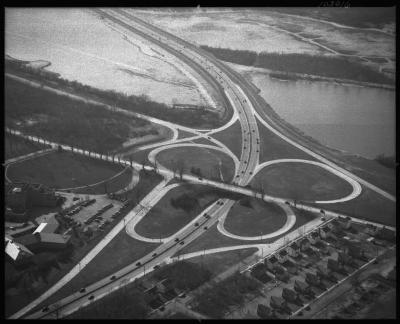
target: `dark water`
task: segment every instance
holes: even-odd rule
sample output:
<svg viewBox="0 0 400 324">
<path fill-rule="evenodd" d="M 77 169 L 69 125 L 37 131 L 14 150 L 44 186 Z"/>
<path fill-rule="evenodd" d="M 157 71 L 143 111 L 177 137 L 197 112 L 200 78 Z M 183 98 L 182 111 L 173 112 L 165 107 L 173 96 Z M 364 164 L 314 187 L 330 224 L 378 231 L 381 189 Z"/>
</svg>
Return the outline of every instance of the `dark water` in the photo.
<svg viewBox="0 0 400 324">
<path fill-rule="evenodd" d="M 265 74 L 253 74 L 253 81 L 261 90 L 261 94 L 279 115 L 287 121 L 325 145 L 369 158 L 373 158 L 382 153 L 386 155 L 395 155 L 395 91 L 349 85 L 341 85 L 323 82 L 312 82 L 300 80 L 296 81 L 282 81 L 271 78 Z"/>
</svg>

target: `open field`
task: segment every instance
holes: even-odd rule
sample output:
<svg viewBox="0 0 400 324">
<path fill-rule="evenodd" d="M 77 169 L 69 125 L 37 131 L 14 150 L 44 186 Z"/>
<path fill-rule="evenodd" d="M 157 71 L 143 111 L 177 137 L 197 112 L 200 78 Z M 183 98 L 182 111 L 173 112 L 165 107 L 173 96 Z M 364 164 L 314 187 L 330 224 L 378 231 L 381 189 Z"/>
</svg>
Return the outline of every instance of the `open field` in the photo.
<svg viewBox="0 0 400 324">
<path fill-rule="evenodd" d="M 82 271 L 67 284 L 46 300 L 46 304 L 52 303 L 77 291 L 81 288 L 91 284 L 113 273 L 134 262 L 138 259 L 149 253 L 160 245 L 158 244 L 148 243 L 139 241 L 130 237 L 123 229 Z"/>
<path fill-rule="evenodd" d="M 227 129 L 217 133 L 213 134 L 214 138 L 220 141 L 228 147 L 232 152 L 234 154 L 240 159 L 241 154 L 242 140 L 242 133 L 241 127 L 239 121 L 237 121 Z"/>
<path fill-rule="evenodd" d="M 231 157 L 219 151 L 201 147 L 177 147 L 164 150 L 157 154 L 156 159 L 162 165 L 172 170 L 176 169 L 179 171 L 182 167 L 185 174 L 191 172 L 192 168 L 200 169 L 201 175 L 206 178 L 214 178 L 221 179 L 221 173 L 224 181 L 228 182 L 232 180 L 234 173 L 234 164 Z"/>
<path fill-rule="evenodd" d="M 366 187 L 362 186 L 362 193 L 356 198 L 350 201 L 334 204 L 314 204 L 319 208 L 326 208 L 329 210 L 340 212 L 359 218 L 392 226 L 396 226 L 396 204 L 386 198 L 382 197 Z"/>
<path fill-rule="evenodd" d="M 27 8 L 11 9 L 7 8 L 7 38 L 6 53 L 16 58 L 29 61 L 38 60 L 45 60 L 52 63 L 45 69 L 50 71 L 60 73 L 62 77 L 71 80 L 75 80 L 103 90 L 113 90 L 137 96 L 144 95 L 158 102 L 165 103 L 169 105 L 175 102 L 185 104 L 205 104 L 204 99 L 190 78 L 166 56 L 162 56 L 160 49 L 139 36 L 132 33 L 124 32 L 114 25 L 101 20 L 90 10 L 86 8 L 49 8 L 38 10 Z"/>
<path fill-rule="evenodd" d="M 254 236 L 271 233 L 282 227 L 285 223 L 287 218 L 284 211 L 277 205 L 260 201 L 260 200 L 252 198 L 248 199 L 244 198 L 243 201 L 237 201 L 228 213 L 225 223 L 225 227 L 230 233 L 243 236 Z M 248 207 L 244 205 L 248 203 Z"/>
<path fill-rule="evenodd" d="M 91 104 L 86 103 L 42 89 L 36 88 L 6 77 L 5 88 L 6 125 L 12 128 L 16 128 L 27 134 L 34 135 L 53 141 L 75 146 L 84 149 L 104 153 L 115 150 L 127 141 L 149 135 L 157 135 L 159 130 L 148 122 L 144 120 L 132 117 L 128 117 L 119 113 Z"/>
<path fill-rule="evenodd" d="M 122 171 L 124 167 L 112 163 L 89 158 L 79 155 L 75 155 L 69 152 L 55 152 L 49 154 L 15 164 L 9 166 L 7 174 L 11 181 L 20 181 L 25 182 L 40 183 L 52 188 L 61 189 L 88 185 L 96 183 L 107 179 Z M 120 190 L 130 179 L 130 173 L 124 172 L 120 180 Z M 100 185 L 100 191 L 104 190 Z"/>
<path fill-rule="evenodd" d="M 318 166 L 305 163 L 288 162 L 267 166 L 257 173 L 252 182 L 254 184 L 261 182 L 266 193 L 278 197 L 282 197 L 300 200 L 308 200 L 312 201 L 319 200 L 331 200 L 344 197 L 348 195 L 352 192 L 352 186 L 343 179 L 324 169 Z"/>
<path fill-rule="evenodd" d="M 260 163 L 265 162 L 270 160 L 286 158 L 293 158 L 313 160 L 311 156 L 307 154 L 295 147 L 289 144 L 283 140 L 273 133 L 258 121 L 257 120 L 257 125 L 259 130 L 260 136 Z"/>
<path fill-rule="evenodd" d="M 145 237 L 152 238 L 163 238 L 172 235 L 188 223 L 212 202 L 216 200 L 218 196 L 210 191 L 206 186 L 198 185 L 184 185 L 170 190 L 147 214 L 137 225 L 135 229 L 137 233 Z M 176 201 L 175 207 L 172 205 L 172 201 Z"/>
<path fill-rule="evenodd" d="M 214 224 L 202 235 L 186 246 L 175 255 L 180 255 L 210 249 L 229 246 L 250 244 L 267 243 L 271 243 L 275 241 L 283 236 L 287 234 L 287 233 L 282 234 L 271 239 L 260 240 L 252 241 L 241 240 L 235 239 L 225 236 L 219 232 L 217 228 L 217 224 Z M 293 231 L 297 229 L 315 218 L 315 215 L 307 211 L 301 210 L 294 210 L 296 215 L 296 222 L 290 231 Z"/>
<path fill-rule="evenodd" d="M 5 157 L 4 155 L 5 160 L 21 156 L 44 149 L 49 148 L 49 146 L 38 143 L 34 143 L 30 141 L 17 136 L 12 135 L 8 133 L 5 133 L 4 149 Z"/>
<path fill-rule="evenodd" d="M 136 172 L 134 169 L 127 167 L 120 173 L 114 177 L 110 179 L 90 187 L 84 188 L 75 189 L 71 189 L 72 192 L 84 194 L 92 194 L 90 193 L 100 194 L 113 193 L 125 188 L 128 186 L 132 179 L 132 178 Z"/>
<path fill-rule="evenodd" d="M 189 262 L 195 263 L 199 264 L 212 272 L 213 276 L 216 276 L 221 273 L 233 266 L 240 263 L 240 262 L 256 252 L 258 250 L 255 248 L 247 248 L 249 249 L 236 250 L 234 251 L 222 252 L 195 257 L 187 260 Z"/>
</svg>

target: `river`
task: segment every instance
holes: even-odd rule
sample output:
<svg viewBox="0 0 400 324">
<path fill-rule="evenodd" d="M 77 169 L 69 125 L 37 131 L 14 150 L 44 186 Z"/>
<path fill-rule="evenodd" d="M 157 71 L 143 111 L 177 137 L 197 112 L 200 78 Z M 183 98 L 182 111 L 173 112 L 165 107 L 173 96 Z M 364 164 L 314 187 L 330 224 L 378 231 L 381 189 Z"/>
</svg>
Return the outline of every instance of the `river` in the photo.
<svg viewBox="0 0 400 324">
<path fill-rule="evenodd" d="M 254 84 L 261 90 L 260 94 L 282 118 L 326 146 L 369 158 L 375 158 L 378 154 L 395 155 L 395 91 L 352 85 L 342 85 L 325 82 L 312 82 L 304 80 L 290 81 L 284 81 L 269 77 L 267 73 L 252 72 L 251 77 Z"/>
</svg>

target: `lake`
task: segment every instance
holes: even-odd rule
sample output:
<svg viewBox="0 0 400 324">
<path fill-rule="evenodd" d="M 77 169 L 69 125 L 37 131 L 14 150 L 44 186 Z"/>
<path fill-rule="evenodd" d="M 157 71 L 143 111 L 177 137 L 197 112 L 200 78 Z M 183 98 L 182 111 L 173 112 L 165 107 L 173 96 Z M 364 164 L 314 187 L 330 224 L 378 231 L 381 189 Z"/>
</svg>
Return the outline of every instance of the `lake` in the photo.
<svg viewBox="0 0 400 324">
<path fill-rule="evenodd" d="M 253 83 L 261 90 L 260 94 L 282 118 L 326 146 L 370 158 L 375 158 L 378 154 L 395 155 L 395 91 L 352 85 L 342 85 L 325 82 L 312 82 L 304 80 L 286 81 L 275 79 L 264 73 L 252 72 L 251 76 Z"/>
</svg>

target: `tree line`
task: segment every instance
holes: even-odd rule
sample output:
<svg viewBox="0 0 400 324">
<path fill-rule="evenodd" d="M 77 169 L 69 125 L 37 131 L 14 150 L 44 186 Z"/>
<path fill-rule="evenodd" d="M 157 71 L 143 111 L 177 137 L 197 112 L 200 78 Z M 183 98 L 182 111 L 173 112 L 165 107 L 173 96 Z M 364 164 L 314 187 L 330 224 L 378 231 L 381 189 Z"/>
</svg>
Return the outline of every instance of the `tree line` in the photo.
<svg viewBox="0 0 400 324">
<path fill-rule="evenodd" d="M 232 63 L 269 69 L 277 71 L 292 73 L 308 74 L 326 77 L 348 79 L 356 81 L 389 84 L 393 84 L 393 80 L 374 70 L 357 62 L 341 57 L 321 56 L 299 53 L 287 53 L 289 54 L 277 53 L 257 52 L 245 50 L 236 50 L 225 48 L 218 48 L 201 45 L 203 49 L 211 53 L 219 59 Z"/>
</svg>

